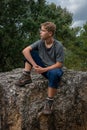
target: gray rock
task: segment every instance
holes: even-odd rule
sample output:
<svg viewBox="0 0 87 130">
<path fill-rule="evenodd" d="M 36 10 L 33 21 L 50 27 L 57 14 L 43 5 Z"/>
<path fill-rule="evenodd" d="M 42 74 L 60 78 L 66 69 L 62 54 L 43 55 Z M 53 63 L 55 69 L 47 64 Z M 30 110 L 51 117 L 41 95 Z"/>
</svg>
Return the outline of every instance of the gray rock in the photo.
<svg viewBox="0 0 87 130">
<path fill-rule="evenodd" d="M 21 75 L 23 69 L 19 68 L 9 72 L 1 73 L 0 74 L 0 130 L 87 130 L 87 72 L 76 71 L 68 70 L 64 67 L 64 75 L 63 75 L 61 84 L 56 96 L 55 97 L 54 107 L 54 111 L 51 115 L 47 116 L 43 115 L 39 115 L 39 114 L 42 109 L 44 105 L 44 101 L 47 96 L 47 80 L 40 75 L 35 73 L 33 70 L 31 74 L 33 81 L 34 82 L 30 84 L 20 88 L 14 84 Z"/>
</svg>

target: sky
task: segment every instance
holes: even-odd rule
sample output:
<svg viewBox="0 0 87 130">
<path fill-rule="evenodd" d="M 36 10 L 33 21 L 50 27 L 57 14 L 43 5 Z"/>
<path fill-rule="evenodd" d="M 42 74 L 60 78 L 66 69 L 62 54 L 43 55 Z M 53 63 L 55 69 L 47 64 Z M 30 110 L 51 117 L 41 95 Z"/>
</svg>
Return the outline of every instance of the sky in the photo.
<svg viewBox="0 0 87 130">
<path fill-rule="evenodd" d="M 81 26 L 82 28 L 83 24 L 85 24 L 87 21 L 87 0 L 46 0 L 48 4 L 49 3 L 50 4 L 52 2 L 56 4 L 57 5 L 59 5 L 63 8 L 67 8 L 68 11 L 72 13 L 73 13 L 73 20 L 72 27 L 73 27 Z"/>
</svg>

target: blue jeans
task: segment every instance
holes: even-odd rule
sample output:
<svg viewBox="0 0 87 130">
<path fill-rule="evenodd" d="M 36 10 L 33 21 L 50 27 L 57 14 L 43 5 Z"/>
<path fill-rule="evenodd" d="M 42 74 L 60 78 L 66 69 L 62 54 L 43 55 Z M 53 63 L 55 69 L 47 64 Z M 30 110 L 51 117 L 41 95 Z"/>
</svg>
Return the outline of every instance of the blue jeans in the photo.
<svg viewBox="0 0 87 130">
<path fill-rule="evenodd" d="M 48 79 L 48 86 L 54 88 L 58 89 L 57 88 L 59 87 L 59 83 L 62 75 L 63 75 L 63 72 L 61 68 L 55 68 L 57 69 L 53 69 L 46 72 L 42 73 L 43 76 Z M 31 55 L 33 59 L 36 63 L 38 65 L 42 67 L 46 67 L 45 66 L 40 57 L 39 56 L 38 52 L 36 51 L 31 51 Z M 27 61 L 30 65 L 29 60 L 28 62 L 26 58 L 25 61 L 26 63 Z"/>
</svg>

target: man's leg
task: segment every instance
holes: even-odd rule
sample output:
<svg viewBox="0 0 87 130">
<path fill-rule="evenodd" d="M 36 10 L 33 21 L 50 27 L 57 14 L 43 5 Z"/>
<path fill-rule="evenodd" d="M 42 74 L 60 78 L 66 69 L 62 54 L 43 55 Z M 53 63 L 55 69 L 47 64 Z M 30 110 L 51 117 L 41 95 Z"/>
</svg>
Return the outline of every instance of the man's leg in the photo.
<svg viewBox="0 0 87 130">
<path fill-rule="evenodd" d="M 57 89 L 56 88 L 48 87 L 48 96 L 49 98 L 53 98 L 56 94 L 57 93 Z"/>
<path fill-rule="evenodd" d="M 19 79 L 15 84 L 16 85 L 21 87 L 32 82 L 30 74 L 32 67 L 31 63 L 25 58 L 24 60 L 25 64 L 25 67 L 22 75 Z M 43 65 L 41 58 L 39 56 L 37 51 L 31 51 L 31 55 L 34 60 L 36 63 L 36 64 L 41 66 L 44 67 L 44 63 Z"/>
<path fill-rule="evenodd" d="M 44 107 L 43 113 L 46 114 L 51 114 L 53 109 L 53 105 L 54 97 L 56 94 L 58 86 L 59 86 L 60 78 L 62 76 L 63 72 L 61 69 L 54 69 L 47 72 L 48 82 L 49 80 L 48 89 L 48 96 L 46 100 L 46 103 Z"/>
<path fill-rule="evenodd" d="M 24 72 L 25 71 L 31 71 L 32 67 L 28 62 L 25 62 Z"/>
</svg>

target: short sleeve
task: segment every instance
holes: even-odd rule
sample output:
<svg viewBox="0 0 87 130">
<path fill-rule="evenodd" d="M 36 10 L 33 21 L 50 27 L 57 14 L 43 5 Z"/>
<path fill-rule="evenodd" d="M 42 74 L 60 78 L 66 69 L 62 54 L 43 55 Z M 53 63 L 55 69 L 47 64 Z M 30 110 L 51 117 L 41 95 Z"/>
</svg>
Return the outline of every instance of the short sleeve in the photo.
<svg viewBox="0 0 87 130">
<path fill-rule="evenodd" d="M 57 49 L 56 47 L 56 62 L 62 62 L 63 64 L 64 60 L 64 49 L 62 45 Z"/>
<path fill-rule="evenodd" d="M 40 44 L 40 40 L 37 41 L 30 45 L 33 50 L 38 50 L 39 44 Z"/>
</svg>

